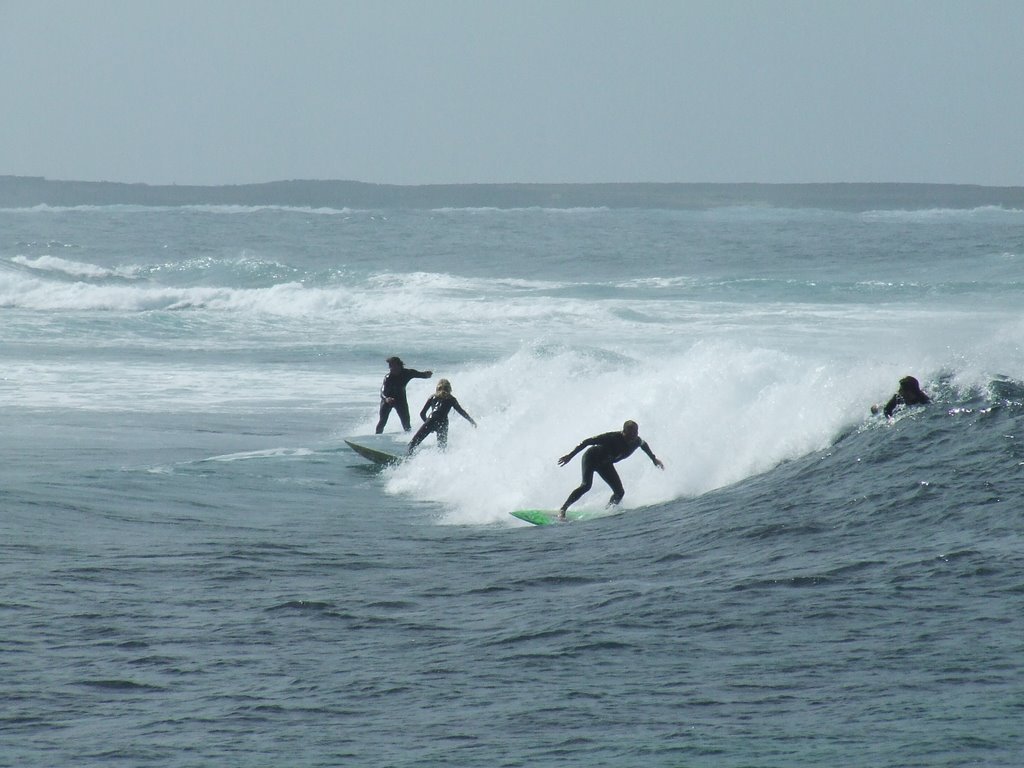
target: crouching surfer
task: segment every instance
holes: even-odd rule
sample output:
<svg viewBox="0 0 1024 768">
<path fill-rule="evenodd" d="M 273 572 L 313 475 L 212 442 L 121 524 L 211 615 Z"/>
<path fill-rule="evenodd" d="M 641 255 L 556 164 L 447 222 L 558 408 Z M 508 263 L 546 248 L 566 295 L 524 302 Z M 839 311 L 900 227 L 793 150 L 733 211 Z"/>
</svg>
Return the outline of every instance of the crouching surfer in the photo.
<svg viewBox="0 0 1024 768">
<path fill-rule="evenodd" d="M 639 430 L 636 422 L 629 420 L 624 423 L 621 431 L 605 433 L 585 439 L 570 452 L 558 460 L 559 466 L 565 466 L 578 453 L 587 447 L 582 460 L 582 483 L 572 491 L 560 509 L 559 518 L 564 520 L 567 509 L 592 488 L 593 476 L 596 472 L 613 490 L 608 505 L 617 505 L 626 494 L 614 464 L 629 456 L 638 448 L 642 449 L 656 466 L 663 470 L 665 466 L 655 455 L 646 442 L 639 437 Z"/>
<path fill-rule="evenodd" d="M 449 424 L 448 418 L 450 411 L 454 410 L 476 427 L 476 423 L 472 418 L 461 406 L 453 394 L 450 382 L 443 378 L 438 381 L 434 395 L 429 397 L 420 412 L 420 416 L 424 423 L 415 434 L 408 447 L 408 454 L 412 455 L 417 446 L 430 434 L 436 432 L 438 444 L 442 449 L 446 448 Z"/>
</svg>

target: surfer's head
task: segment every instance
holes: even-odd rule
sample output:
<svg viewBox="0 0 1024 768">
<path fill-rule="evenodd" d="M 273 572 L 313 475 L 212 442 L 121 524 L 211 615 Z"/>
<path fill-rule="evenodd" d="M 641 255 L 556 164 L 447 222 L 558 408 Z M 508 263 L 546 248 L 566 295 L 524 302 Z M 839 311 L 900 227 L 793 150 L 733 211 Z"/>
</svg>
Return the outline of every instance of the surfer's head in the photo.
<svg viewBox="0 0 1024 768">
<path fill-rule="evenodd" d="M 398 356 L 392 356 L 388 358 L 387 357 L 386 361 L 390 368 L 395 369 L 400 369 L 404 367 L 404 363 Z"/>
<path fill-rule="evenodd" d="M 630 420 L 626 420 L 623 425 L 622 431 L 625 436 L 632 438 L 638 436 L 639 431 L 637 422 Z"/>
<path fill-rule="evenodd" d="M 921 392 L 919 382 L 914 376 L 905 376 L 899 380 L 899 389 L 902 394 L 910 393 L 911 394 L 917 394 Z"/>
<path fill-rule="evenodd" d="M 443 378 L 438 380 L 435 391 L 435 396 L 451 396 L 452 392 L 452 387 L 449 380 Z"/>
</svg>

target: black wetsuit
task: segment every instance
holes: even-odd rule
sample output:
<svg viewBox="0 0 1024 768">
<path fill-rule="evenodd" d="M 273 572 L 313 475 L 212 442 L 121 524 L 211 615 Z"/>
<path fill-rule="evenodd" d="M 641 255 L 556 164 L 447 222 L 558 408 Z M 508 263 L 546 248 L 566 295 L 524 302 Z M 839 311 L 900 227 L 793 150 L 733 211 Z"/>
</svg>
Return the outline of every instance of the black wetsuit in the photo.
<svg viewBox="0 0 1024 768">
<path fill-rule="evenodd" d="M 403 367 L 396 371 L 389 372 L 384 378 L 380 392 L 381 401 L 380 405 L 379 420 L 374 431 L 378 434 L 382 433 L 387 422 L 392 408 L 396 410 L 399 416 L 403 429 L 407 432 L 411 430 L 411 423 L 406 392 L 406 386 L 412 378 L 431 378 L 431 373 Z M 391 398 L 395 400 L 394 404 L 388 403 L 387 398 Z"/>
<path fill-rule="evenodd" d="M 442 397 L 431 395 L 420 412 L 420 417 L 424 422 L 411 440 L 408 451 L 410 455 L 418 445 L 432 432 L 436 432 L 439 446 L 445 449 L 447 441 L 449 423 L 448 419 L 450 411 L 453 409 L 462 416 L 475 425 L 474 420 L 461 406 L 453 394 Z M 427 415 L 428 409 L 431 413 Z"/>
<path fill-rule="evenodd" d="M 638 436 L 631 439 L 620 431 L 601 434 L 584 440 L 568 455 L 573 456 L 585 447 L 590 446 L 582 458 L 582 481 L 580 486 L 573 490 L 562 507 L 564 511 L 590 490 L 595 472 L 610 486 L 613 492 L 608 504 L 619 504 L 625 492 L 614 464 L 630 455 L 638 448 L 642 449 L 653 461 L 658 462 L 656 457 L 646 442 Z"/>
<path fill-rule="evenodd" d="M 931 400 L 927 394 L 920 390 L 914 392 L 898 392 L 888 401 L 884 408 L 883 412 L 886 417 L 891 417 L 896 408 L 901 405 L 909 406 L 930 404 Z"/>
</svg>

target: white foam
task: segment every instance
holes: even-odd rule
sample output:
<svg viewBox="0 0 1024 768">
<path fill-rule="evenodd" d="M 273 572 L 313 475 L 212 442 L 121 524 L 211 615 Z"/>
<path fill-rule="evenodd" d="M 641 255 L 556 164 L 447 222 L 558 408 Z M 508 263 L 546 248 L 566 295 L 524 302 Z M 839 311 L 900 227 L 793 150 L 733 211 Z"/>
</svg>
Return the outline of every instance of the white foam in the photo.
<svg viewBox="0 0 1024 768">
<path fill-rule="evenodd" d="M 302 457 L 310 456 L 314 453 L 312 450 L 303 448 L 283 448 L 278 448 L 234 453 L 215 456 L 202 460 L 208 462 L 219 462 L 226 463 L 251 460 Z"/>
<path fill-rule="evenodd" d="M 8 407 L 31 408 L 68 408 L 98 412 L 238 412 L 305 411 L 326 412 L 344 401 L 371 398 L 376 385 L 364 376 L 345 372 L 301 367 L 294 364 L 258 367 L 220 364 L 208 365 L 188 364 L 178 361 L 166 366 L 156 362 L 108 361 L 69 361 L 44 359 L 28 362 L 17 360 L 6 361 L 0 383 L 0 396 Z"/>
<path fill-rule="evenodd" d="M 16 256 L 11 259 L 12 262 L 38 271 L 62 273 L 73 277 L 96 278 L 106 278 L 110 277 L 129 278 L 136 276 L 139 268 L 130 266 L 109 269 L 89 263 L 79 262 L 45 255 L 34 259 L 22 256 Z"/>
<path fill-rule="evenodd" d="M 676 354 L 644 359 L 590 355 L 567 351 L 548 355 L 526 349 L 497 364 L 450 373 L 457 398 L 481 425 L 477 431 L 453 413 L 448 453 L 427 450 L 389 474 L 387 490 L 439 503 L 445 509 L 444 522 L 456 524 L 506 523 L 509 510 L 528 507 L 557 508 L 580 479 L 580 456 L 564 469 L 556 461 L 585 437 L 619 429 L 626 418 L 636 420 L 648 442 L 667 467 L 661 473 L 641 451 L 618 465 L 627 493 L 623 506 L 629 508 L 694 496 L 770 469 L 780 462 L 826 447 L 848 425 L 864 419 L 872 399 L 892 385 L 894 373 L 884 369 L 837 369 L 823 362 L 797 358 L 780 352 L 722 343 L 698 343 Z M 610 491 L 596 478 L 593 490 L 578 503 L 582 508 L 603 506 Z"/>
<path fill-rule="evenodd" d="M 932 222 L 938 219 L 948 219 L 1005 220 L 1017 218 L 1024 214 L 1024 210 L 992 205 L 967 209 L 961 208 L 902 209 L 896 210 L 877 210 L 867 211 L 861 214 L 861 218 L 867 221 L 909 221 Z"/>
<path fill-rule="evenodd" d="M 213 214 L 225 214 L 232 215 L 258 213 L 268 211 L 309 215 L 346 215 L 362 211 L 362 209 L 323 207 L 272 205 L 199 204 L 189 205 L 159 206 L 132 204 L 84 205 L 61 206 L 57 205 L 39 204 L 34 206 L 0 208 L 0 211 L 8 213 L 48 213 L 55 214 L 73 212 L 85 213 L 100 212 L 109 212 L 122 214 L 155 213 L 190 211 Z"/>
</svg>

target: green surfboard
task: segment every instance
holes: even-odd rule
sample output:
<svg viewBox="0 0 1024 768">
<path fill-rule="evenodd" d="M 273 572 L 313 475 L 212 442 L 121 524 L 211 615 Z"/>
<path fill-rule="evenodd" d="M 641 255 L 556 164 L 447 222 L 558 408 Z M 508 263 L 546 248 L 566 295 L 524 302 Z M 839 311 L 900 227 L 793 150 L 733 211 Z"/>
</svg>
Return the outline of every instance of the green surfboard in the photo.
<svg viewBox="0 0 1024 768">
<path fill-rule="evenodd" d="M 546 510 L 531 509 L 511 511 L 511 516 L 535 525 L 547 525 L 562 522 L 582 521 L 606 516 L 610 513 L 591 510 L 568 510 L 565 520 L 559 520 L 559 510 Z"/>
</svg>

